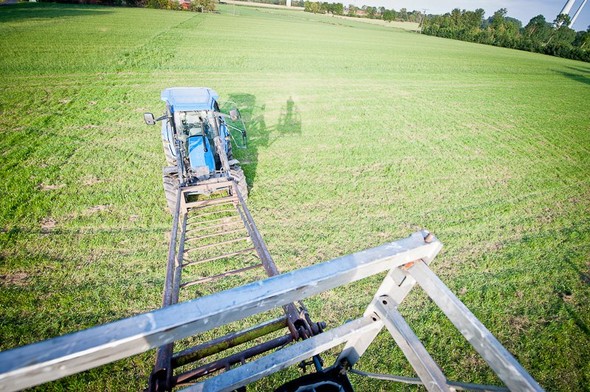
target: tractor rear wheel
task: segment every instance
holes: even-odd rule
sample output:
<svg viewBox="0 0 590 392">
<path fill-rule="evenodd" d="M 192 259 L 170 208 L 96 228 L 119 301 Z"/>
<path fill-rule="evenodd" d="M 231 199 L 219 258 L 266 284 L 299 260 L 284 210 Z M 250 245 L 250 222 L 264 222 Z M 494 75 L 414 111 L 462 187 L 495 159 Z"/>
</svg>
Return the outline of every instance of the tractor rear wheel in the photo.
<svg viewBox="0 0 590 392">
<path fill-rule="evenodd" d="M 171 174 L 163 173 L 163 186 L 167 203 L 167 206 L 171 214 L 175 214 L 177 198 L 179 183 L 177 174 Z"/>
<path fill-rule="evenodd" d="M 173 148 L 173 144 L 172 146 L 167 140 L 163 138 L 162 141 L 164 153 L 166 160 L 167 165 L 170 166 L 176 166 L 177 162 L 175 157 L 172 152 L 171 148 Z"/>
<path fill-rule="evenodd" d="M 234 159 L 233 156 L 233 150 L 232 146 L 231 141 L 228 141 L 228 151 L 227 153 L 228 161 L 230 161 Z"/>
<path fill-rule="evenodd" d="M 248 189 L 245 175 L 241 167 L 237 166 L 232 166 L 230 169 L 230 173 L 237 185 L 238 190 L 244 200 L 248 198 Z"/>
</svg>

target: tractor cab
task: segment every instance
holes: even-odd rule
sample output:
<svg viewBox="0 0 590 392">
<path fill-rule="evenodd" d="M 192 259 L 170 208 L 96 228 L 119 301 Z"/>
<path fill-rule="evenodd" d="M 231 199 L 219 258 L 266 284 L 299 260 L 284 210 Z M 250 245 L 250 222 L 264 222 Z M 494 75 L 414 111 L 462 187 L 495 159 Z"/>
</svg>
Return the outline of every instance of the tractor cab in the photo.
<svg viewBox="0 0 590 392">
<path fill-rule="evenodd" d="M 167 124 L 162 130 L 162 138 L 168 138 L 176 133 L 176 137 L 180 142 L 180 147 L 183 151 L 182 154 L 188 162 L 185 162 L 187 169 L 193 173 L 195 178 L 201 179 L 205 179 L 212 175 L 216 170 L 220 170 L 220 166 L 218 154 L 215 150 L 214 138 L 219 135 L 219 130 L 221 124 L 214 125 L 210 123 L 206 111 L 178 111 L 174 113 L 174 126 Z"/>
<path fill-rule="evenodd" d="M 176 194 L 179 187 L 193 187 L 191 192 L 209 195 L 225 185 L 229 181 L 235 181 L 243 197 L 247 196 L 247 186 L 243 172 L 238 161 L 233 158 L 231 140 L 235 140 L 229 130 L 240 133 L 242 144 L 236 142 L 237 147 L 246 148 L 246 130 L 244 122 L 236 108 L 229 110 L 227 114 L 220 111 L 217 92 L 209 88 L 178 87 L 162 90 L 161 98 L 166 104 L 166 111 L 163 116 L 155 119 L 152 113 L 144 113 L 144 120 L 149 125 L 154 125 L 157 121 L 161 121 L 161 136 L 167 165 L 163 170 L 163 182 L 170 210 L 173 211 L 176 201 Z"/>
<path fill-rule="evenodd" d="M 229 132 L 223 117 L 219 111 L 219 106 L 217 102 L 218 95 L 214 90 L 207 88 L 182 88 L 166 88 L 161 95 L 162 100 L 166 102 L 169 119 L 162 122 L 162 137 L 171 148 L 171 154 L 176 157 L 175 138 L 180 142 L 179 146 L 182 152 L 184 166 L 189 173 L 189 177 L 200 180 L 209 178 L 222 169 L 219 154 L 215 146 L 215 138 L 219 137 L 220 146 L 227 156 L 231 155 L 231 148 Z"/>
</svg>

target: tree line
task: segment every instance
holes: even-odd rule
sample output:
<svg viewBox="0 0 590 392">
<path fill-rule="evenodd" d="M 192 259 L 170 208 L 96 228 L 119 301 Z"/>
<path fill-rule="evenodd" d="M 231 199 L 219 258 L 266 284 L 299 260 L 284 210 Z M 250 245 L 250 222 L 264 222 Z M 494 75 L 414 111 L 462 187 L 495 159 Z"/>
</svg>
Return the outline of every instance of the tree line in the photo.
<svg viewBox="0 0 590 392">
<path fill-rule="evenodd" d="M 42 2 L 54 2 L 70 4 L 90 4 L 99 5 L 118 6 L 141 7 L 184 11 L 203 12 L 212 12 L 216 10 L 217 0 L 191 0 L 190 3 L 177 0 L 36 0 Z"/>
<path fill-rule="evenodd" d="M 419 11 L 408 11 L 404 8 L 398 10 L 367 6 L 357 7 L 351 4 L 346 9 L 342 3 L 314 2 L 304 1 L 304 11 L 323 14 L 343 15 L 354 17 L 363 17 L 388 21 L 416 22 L 420 24 L 422 33 L 435 36 L 504 47 L 523 50 L 590 62 L 590 25 L 586 31 L 575 31 L 569 27 L 570 23 L 570 16 L 563 14 L 559 15 L 552 23 L 547 22 L 542 14 L 532 18 L 527 25 L 523 27 L 522 22 L 517 19 L 507 16 L 507 10 L 502 7 L 486 20 L 484 9 L 478 9 L 474 11 L 455 9 L 443 15 L 425 15 Z"/>
<path fill-rule="evenodd" d="M 501 8 L 490 17 L 486 19 L 484 9 L 478 9 L 471 11 L 455 9 L 443 15 L 427 15 L 422 25 L 422 32 L 429 35 L 523 50 L 590 62 L 590 25 L 586 31 L 577 32 L 568 27 L 570 23 L 569 15 L 561 14 L 551 23 L 547 22 L 542 14 L 532 18 L 524 28 L 519 20 L 508 17 L 506 8 Z"/>
<path fill-rule="evenodd" d="M 354 17 L 376 19 L 382 19 L 389 22 L 396 21 L 412 22 L 419 23 L 422 21 L 423 15 L 420 11 L 409 11 L 405 8 L 401 8 L 399 11 L 387 9 L 384 7 L 378 7 L 366 6 L 358 7 L 351 4 L 347 7 L 346 7 L 341 3 L 318 2 L 306 1 L 304 3 L 304 11 L 309 12 L 323 14 L 344 15 Z"/>
<path fill-rule="evenodd" d="M 286 0 L 236 0 L 239 1 L 250 2 L 268 4 L 285 6 L 286 4 Z M 292 0 L 291 2 L 291 6 L 294 7 L 304 7 L 304 0 Z M 220 0 L 221 3 L 224 0 Z"/>
</svg>

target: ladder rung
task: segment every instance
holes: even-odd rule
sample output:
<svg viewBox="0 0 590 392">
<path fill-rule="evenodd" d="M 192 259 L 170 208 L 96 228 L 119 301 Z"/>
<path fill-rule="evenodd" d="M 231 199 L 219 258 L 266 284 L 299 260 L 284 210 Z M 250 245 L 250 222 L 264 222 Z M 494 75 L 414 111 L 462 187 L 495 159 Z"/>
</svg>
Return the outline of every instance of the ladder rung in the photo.
<svg viewBox="0 0 590 392">
<path fill-rule="evenodd" d="M 238 201 L 237 199 L 233 199 L 228 202 L 228 200 L 223 200 L 219 199 L 219 200 L 212 201 L 204 200 L 206 201 L 201 201 L 185 202 L 185 206 L 188 212 L 193 211 L 197 211 L 202 210 L 209 207 L 215 207 L 231 205 L 233 204 L 235 206 Z"/>
<path fill-rule="evenodd" d="M 216 233 L 189 238 L 185 240 L 185 243 L 197 240 L 219 236 L 237 233 L 246 230 L 243 228 L 239 228 L 241 229 L 237 229 L 228 231 L 224 231 Z"/>
<path fill-rule="evenodd" d="M 264 265 L 262 264 L 258 264 L 251 266 L 246 267 L 239 269 L 230 271 L 216 275 L 195 280 L 195 281 L 186 282 L 180 285 L 180 288 L 188 287 L 197 284 L 207 282 L 228 276 L 240 274 L 240 273 L 256 268 L 262 267 Z"/>
<path fill-rule="evenodd" d="M 232 196 L 233 197 L 225 197 L 218 199 L 202 200 L 198 200 L 202 203 L 200 206 L 191 208 L 191 211 L 201 210 L 205 208 L 212 207 L 214 207 L 227 204 L 233 204 L 235 205 L 236 200 L 238 199 Z"/>
<path fill-rule="evenodd" d="M 200 218 L 206 216 L 223 213 L 230 212 L 236 212 L 236 210 L 234 209 L 223 209 L 225 210 L 213 211 L 211 212 L 194 215 L 192 215 L 187 219 L 191 220 L 195 220 L 196 218 Z"/>
<path fill-rule="evenodd" d="M 235 217 L 231 217 L 231 216 L 228 218 L 237 218 L 239 219 L 230 220 L 224 223 L 219 223 L 215 225 L 208 226 L 202 227 L 196 227 L 186 231 L 187 233 L 192 231 L 199 230 L 203 231 L 211 229 L 215 229 L 219 227 L 228 226 L 232 226 L 238 223 L 245 223 L 236 215 Z M 229 219 L 227 218 L 221 218 L 219 219 L 215 219 L 215 221 L 219 221 L 225 219 Z M 214 221 L 207 221 L 208 223 Z"/>
<path fill-rule="evenodd" d="M 173 354 L 172 361 L 172 366 L 175 368 L 210 356 L 269 334 L 288 326 L 288 319 L 286 315 L 282 316 L 265 322 L 238 332 L 232 332 L 226 335 L 192 347 L 183 350 Z"/>
<path fill-rule="evenodd" d="M 246 240 L 250 240 L 250 236 L 247 236 L 234 239 L 219 242 L 211 244 L 203 245 L 198 247 L 185 250 L 185 254 L 191 253 L 195 251 L 206 249 L 218 246 L 227 244 L 234 243 Z"/>
<path fill-rule="evenodd" d="M 244 249 L 239 251 L 228 253 L 223 255 L 210 258 L 196 261 L 190 261 L 182 265 L 182 267 L 187 267 L 187 266 L 199 264 L 211 261 L 213 261 L 246 253 L 256 250 L 254 249 L 256 248 L 252 247 L 250 248 Z"/>
<path fill-rule="evenodd" d="M 186 233 L 191 232 L 197 230 L 207 230 L 213 228 L 221 227 L 225 225 L 230 225 L 238 223 L 243 223 L 241 219 L 236 215 L 234 216 L 230 216 L 212 220 L 209 220 L 205 223 L 210 223 L 218 221 L 227 220 L 229 220 L 227 222 L 209 226 L 201 227 L 192 227 L 187 230 L 186 229 Z M 237 219 L 231 219 L 230 221 L 230 218 L 239 218 Z"/>
<path fill-rule="evenodd" d="M 236 199 L 235 197 L 232 196 L 228 197 L 221 197 L 216 199 L 200 200 L 195 200 L 204 203 L 198 207 L 195 207 L 191 208 L 191 211 L 198 210 L 204 208 L 217 206 L 221 204 L 232 204 Z M 191 203 L 193 202 L 189 202 L 187 203 Z"/>
</svg>

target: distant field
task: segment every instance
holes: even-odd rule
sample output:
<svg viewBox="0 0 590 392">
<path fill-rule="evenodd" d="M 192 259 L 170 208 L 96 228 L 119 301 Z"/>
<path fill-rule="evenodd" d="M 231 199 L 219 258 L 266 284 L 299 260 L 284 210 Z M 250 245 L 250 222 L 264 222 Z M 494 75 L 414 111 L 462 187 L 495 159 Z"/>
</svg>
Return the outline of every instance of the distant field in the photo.
<svg viewBox="0 0 590 392">
<path fill-rule="evenodd" d="M 226 6 L 217 14 L 210 14 L 39 3 L 0 7 L 0 350 L 4 350 L 157 308 L 161 301 L 170 220 L 161 186 L 161 167 L 164 163 L 158 129 L 143 125 L 142 112 L 161 113 L 160 90 L 172 86 L 209 86 L 240 105 L 250 121 L 250 149 L 240 155 L 251 189 L 248 205 L 280 269 L 286 271 L 405 237 L 421 227 L 433 231 L 446 246 L 431 267 L 548 391 L 590 391 L 590 81 L 590 65 L 547 56 L 420 35 L 379 26 L 298 12 Z M 400 309 L 451 380 L 499 383 L 483 362 L 418 289 Z M 43 386 L 40 390 L 138 390 L 145 387 L 153 361 L 153 351 Z M 377 277 L 307 302 L 311 314 L 333 326 L 361 314 L 382 278 Z M 363 370 L 413 376 L 412 371 L 390 337 L 383 333 L 358 365 Z M 358 391 L 407 390 L 394 384 L 351 376 Z M 267 391 L 299 373 L 295 368 L 255 384 L 252 390 Z"/>
<path fill-rule="evenodd" d="M 412 31 L 420 31 L 419 23 L 395 21 L 391 22 L 379 19 L 361 18 L 351 17 L 343 15 L 336 15 L 324 14 L 322 15 L 314 15 L 315 17 L 334 18 L 345 20 L 349 20 L 377 25 L 390 27 Z M 278 5 L 262 3 L 258 3 L 238 0 L 235 1 L 231 0 L 226 0 L 221 3 L 233 6 L 237 5 L 240 6 L 255 7 L 264 9 L 266 8 L 288 10 L 296 12 L 304 12 L 304 7 L 289 7 Z M 240 12 L 233 7 L 228 12 L 233 14 Z"/>
<path fill-rule="evenodd" d="M 420 31 L 420 27 L 419 23 L 411 22 L 394 21 L 390 22 L 379 19 L 361 18 L 355 18 L 346 16 L 330 15 L 325 15 L 325 17 L 330 18 L 339 18 L 345 20 L 352 20 L 364 23 L 394 28 L 411 31 L 418 32 Z"/>
</svg>

